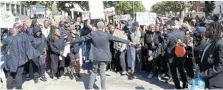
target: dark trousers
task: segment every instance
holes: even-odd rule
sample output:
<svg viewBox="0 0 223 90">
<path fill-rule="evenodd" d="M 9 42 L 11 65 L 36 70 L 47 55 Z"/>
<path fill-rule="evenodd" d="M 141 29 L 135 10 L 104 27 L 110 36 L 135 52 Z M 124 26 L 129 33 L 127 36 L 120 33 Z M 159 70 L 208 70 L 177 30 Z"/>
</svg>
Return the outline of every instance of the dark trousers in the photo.
<svg viewBox="0 0 223 90">
<path fill-rule="evenodd" d="M 60 77 L 58 76 L 64 75 L 64 71 L 65 61 L 63 57 L 63 60 L 59 60 L 59 55 L 55 54 L 50 54 L 51 62 L 51 73 L 53 76 Z"/>
<path fill-rule="evenodd" d="M 93 61 L 93 67 L 90 74 L 90 78 L 89 82 L 88 89 L 93 89 L 93 86 L 95 82 L 96 76 L 99 70 L 99 74 L 101 79 L 101 87 L 102 89 L 106 89 L 106 76 L 105 72 L 106 68 L 108 62 L 106 61 Z"/>
<path fill-rule="evenodd" d="M 7 82 L 7 89 L 13 89 L 15 85 L 16 89 L 21 89 L 22 87 L 23 81 L 22 77 L 23 79 L 22 75 L 24 70 L 24 66 L 21 66 L 17 68 L 17 72 L 6 72 Z"/>
<path fill-rule="evenodd" d="M 29 74 L 30 78 L 37 78 L 39 75 L 39 57 L 35 58 L 34 59 L 29 61 Z"/>
<path fill-rule="evenodd" d="M 120 70 L 120 65 L 121 67 L 121 71 L 126 71 L 126 64 L 125 57 L 126 51 L 121 52 L 118 50 L 116 50 L 115 53 L 115 62 L 117 63 L 115 63 L 118 70 Z"/>
<path fill-rule="evenodd" d="M 40 56 L 39 59 L 39 63 L 40 67 L 39 68 L 39 72 L 40 76 L 45 76 L 46 67 L 46 63 L 45 58 L 47 58 L 43 55 L 44 56 Z"/>
<path fill-rule="evenodd" d="M 180 87 L 180 82 L 178 76 L 179 76 L 177 72 L 177 70 L 178 70 L 182 80 L 183 84 L 183 88 L 186 88 L 187 83 L 187 79 L 186 74 L 184 68 L 184 63 L 185 59 L 183 58 L 174 58 L 173 62 L 170 64 L 170 67 L 172 76 L 176 89 L 182 89 L 181 85 Z"/>
<path fill-rule="evenodd" d="M 186 60 L 184 64 L 186 72 L 188 76 L 188 77 L 193 78 L 194 78 L 193 64 L 192 58 L 186 58 Z"/>
</svg>

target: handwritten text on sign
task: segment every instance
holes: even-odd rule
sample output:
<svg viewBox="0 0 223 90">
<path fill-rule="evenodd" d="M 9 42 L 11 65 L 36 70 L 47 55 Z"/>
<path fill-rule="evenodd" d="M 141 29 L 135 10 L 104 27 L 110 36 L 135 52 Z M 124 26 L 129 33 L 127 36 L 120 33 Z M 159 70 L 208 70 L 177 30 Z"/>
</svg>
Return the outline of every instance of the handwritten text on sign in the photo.
<svg viewBox="0 0 223 90">
<path fill-rule="evenodd" d="M 146 25 L 155 24 L 156 22 L 156 13 L 142 12 L 137 12 L 136 15 L 136 21 L 138 21 L 140 25 Z"/>
</svg>

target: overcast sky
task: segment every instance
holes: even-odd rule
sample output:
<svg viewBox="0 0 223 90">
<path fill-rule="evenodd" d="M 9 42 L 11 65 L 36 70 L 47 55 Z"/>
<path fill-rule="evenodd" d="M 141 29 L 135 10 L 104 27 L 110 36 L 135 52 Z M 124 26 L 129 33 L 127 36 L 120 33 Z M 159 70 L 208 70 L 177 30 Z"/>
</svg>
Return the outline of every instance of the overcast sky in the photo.
<svg viewBox="0 0 223 90">
<path fill-rule="evenodd" d="M 157 0 L 143 0 L 142 3 L 146 9 L 146 10 L 150 11 L 151 7 L 158 2 L 161 2 Z"/>
</svg>

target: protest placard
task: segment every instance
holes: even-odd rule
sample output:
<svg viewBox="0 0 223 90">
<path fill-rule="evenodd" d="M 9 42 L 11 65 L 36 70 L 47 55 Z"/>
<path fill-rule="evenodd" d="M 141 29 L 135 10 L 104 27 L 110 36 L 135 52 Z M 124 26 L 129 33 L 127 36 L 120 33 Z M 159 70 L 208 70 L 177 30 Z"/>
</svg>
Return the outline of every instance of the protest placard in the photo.
<svg viewBox="0 0 223 90">
<path fill-rule="evenodd" d="M 144 12 L 137 12 L 136 15 L 136 21 L 138 21 L 140 25 L 145 25 L 156 24 L 156 13 Z"/>
<path fill-rule="evenodd" d="M 109 7 L 111 8 L 107 8 L 104 10 L 105 14 L 107 14 L 109 16 L 115 15 L 115 8 L 113 7 Z"/>
<path fill-rule="evenodd" d="M 6 11 L 8 12 L 1 13 L 0 16 L 0 28 L 12 28 L 14 23 L 15 23 L 15 15 L 14 17 L 10 11 Z"/>
<path fill-rule="evenodd" d="M 130 19 L 131 18 L 130 14 L 125 14 L 127 15 L 117 15 L 112 18 L 117 21 L 124 20 L 126 21 Z"/>
<path fill-rule="evenodd" d="M 89 0 L 91 1 L 87 1 L 89 2 L 89 6 L 90 10 L 91 19 L 105 19 L 104 10 L 103 1 L 95 0 Z"/>
<path fill-rule="evenodd" d="M 121 38 L 123 38 L 123 36 L 125 32 L 122 30 L 115 29 L 113 35 L 113 36 Z"/>
</svg>

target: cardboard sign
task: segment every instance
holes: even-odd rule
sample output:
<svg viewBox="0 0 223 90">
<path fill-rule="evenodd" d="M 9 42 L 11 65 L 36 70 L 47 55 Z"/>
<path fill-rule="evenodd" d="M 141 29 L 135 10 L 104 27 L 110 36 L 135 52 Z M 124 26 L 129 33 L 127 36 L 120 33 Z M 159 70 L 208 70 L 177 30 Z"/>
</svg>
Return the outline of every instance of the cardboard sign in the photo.
<svg viewBox="0 0 223 90">
<path fill-rule="evenodd" d="M 115 8 L 113 7 L 109 7 L 111 8 L 107 8 L 104 10 L 105 14 L 107 14 L 109 16 L 115 15 Z"/>
<path fill-rule="evenodd" d="M 123 35 L 126 33 L 122 30 L 115 29 L 113 35 L 113 36 L 121 38 L 123 38 Z"/>
<path fill-rule="evenodd" d="M 138 21 L 140 25 L 145 25 L 156 24 L 156 13 L 142 12 L 137 12 L 136 15 L 136 21 Z"/>
</svg>

